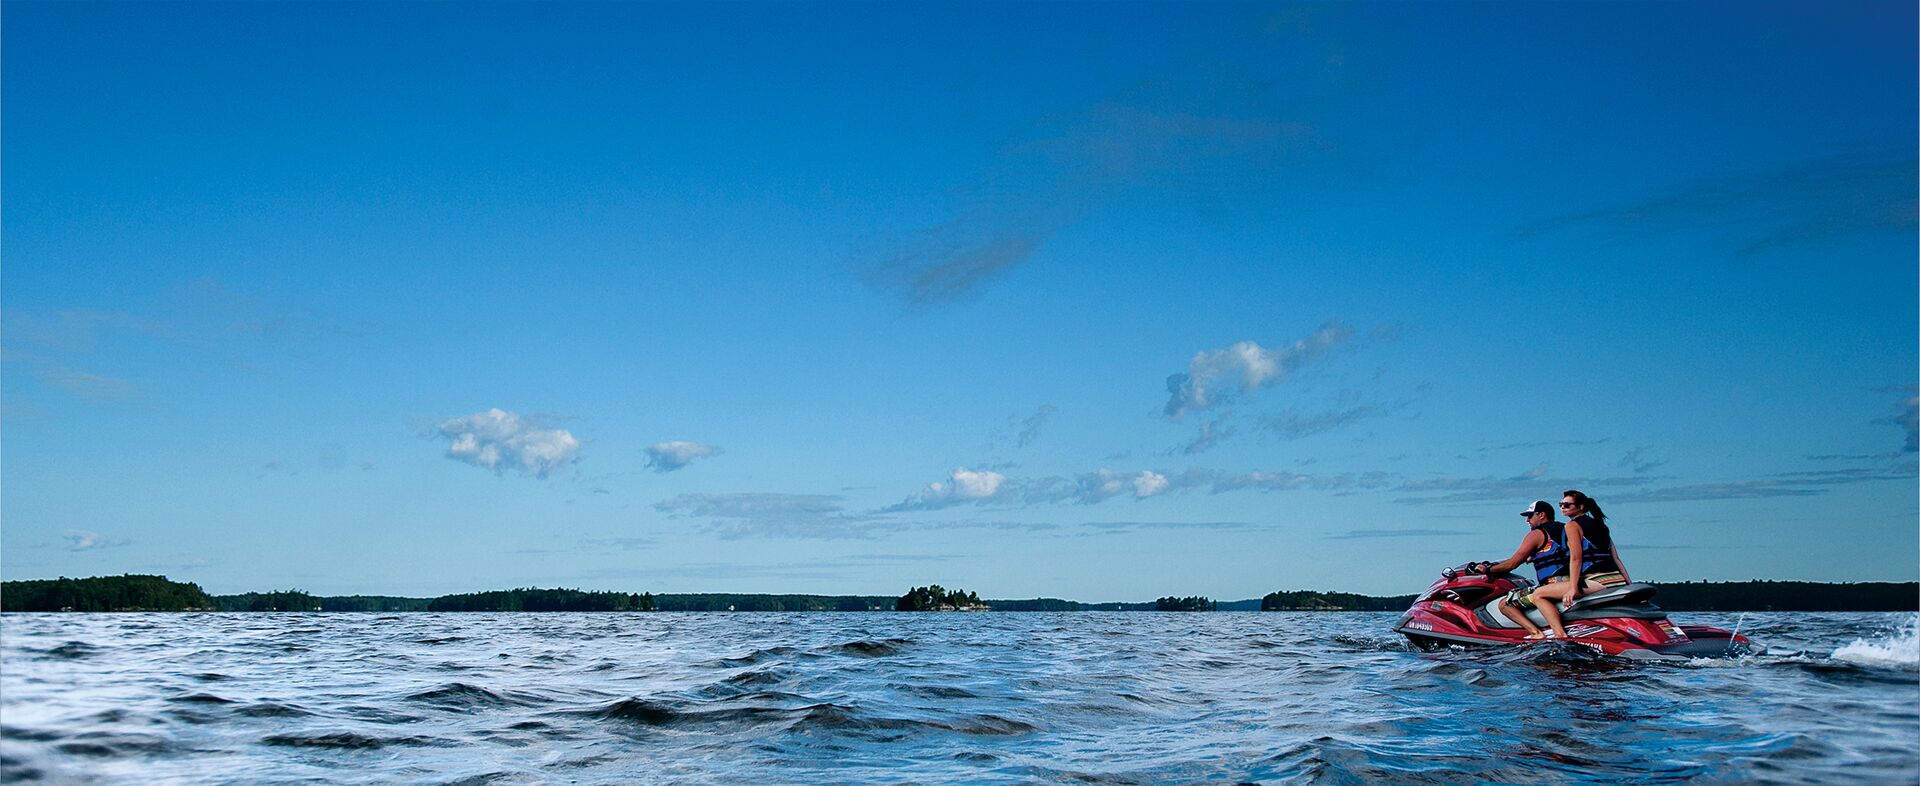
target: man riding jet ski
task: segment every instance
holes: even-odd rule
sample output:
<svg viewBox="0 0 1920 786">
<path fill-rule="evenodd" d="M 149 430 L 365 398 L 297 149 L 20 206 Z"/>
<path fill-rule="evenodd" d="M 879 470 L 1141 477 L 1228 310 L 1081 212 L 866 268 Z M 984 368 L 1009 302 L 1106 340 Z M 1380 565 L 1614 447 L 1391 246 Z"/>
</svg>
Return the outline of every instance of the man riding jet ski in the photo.
<svg viewBox="0 0 1920 786">
<path fill-rule="evenodd" d="M 1641 659 L 1680 659 L 1736 656 L 1753 651 L 1752 642 L 1742 635 L 1713 627 L 1674 625 L 1660 608 L 1650 602 L 1656 588 L 1642 583 L 1632 583 L 1582 595 L 1561 612 L 1569 640 L 1606 654 Z M 1508 593 L 1533 587 L 1532 581 L 1513 575 L 1487 575 L 1492 563 L 1482 562 L 1447 568 L 1400 619 L 1394 629 L 1423 649 L 1436 649 L 1450 645 L 1525 644 L 1527 631 L 1498 608 Z M 1548 625 L 1537 609 L 1525 611 L 1536 627 Z"/>
</svg>

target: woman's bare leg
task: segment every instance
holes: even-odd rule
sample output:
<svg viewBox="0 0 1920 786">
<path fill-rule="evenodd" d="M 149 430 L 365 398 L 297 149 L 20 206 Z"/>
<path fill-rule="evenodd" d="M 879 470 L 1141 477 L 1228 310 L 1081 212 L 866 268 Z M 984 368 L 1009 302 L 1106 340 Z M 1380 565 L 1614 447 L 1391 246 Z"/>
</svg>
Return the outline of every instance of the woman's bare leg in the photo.
<svg viewBox="0 0 1920 786">
<path fill-rule="evenodd" d="M 1537 637 L 1541 632 L 1540 628 L 1533 624 L 1529 618 L 1520 610 L 1511 605 L 1507 600 L 1503 599 L 1499 604 L 1499 608 L 1503 615 L 1512 620 L 1528 631 L 1528 637 Z"/>
<path fill-rule="evenodd" d="M 1566 638 L 1566 632 L 1557 602 L 1563 601 L 1573 588 L 1572 583 L 1563 581 L 1550 584 L 1535 591 L 1532 596 L 1536 606 L 1557 637 Z"/>
<path fill-rule="evenodd" d="M 1541 615 L 1548 623 L 1555 637 L 1565 639 L 1567 635 L 1560 613 L 1555 603 L 1555 599 L 1541 597 L 1539 593 L 1535 593 L 1536 608 L 1540 611 Z"/>
</svg>

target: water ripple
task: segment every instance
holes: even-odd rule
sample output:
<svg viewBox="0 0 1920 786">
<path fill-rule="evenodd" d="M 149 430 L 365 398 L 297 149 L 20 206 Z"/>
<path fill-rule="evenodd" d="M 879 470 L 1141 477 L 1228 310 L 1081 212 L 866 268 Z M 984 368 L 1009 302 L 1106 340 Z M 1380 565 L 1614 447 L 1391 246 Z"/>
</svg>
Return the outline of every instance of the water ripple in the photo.
<svg viewBox="0 0 1920 786">
<path fill-rule="evenodd" d="M 1767 652 L 1735 660 L 1648 664 L 1601 657 L 1577 645 L 1416 653 L 1389 631 L 1393 614 L 327 614 L 0 615 L 0 783 L 128 782 L 169 783 L 838 783 L 1736 783 L 1920 782 L 1920 648 L 1914 614 L 1692 614 L 1686 621 L 1743 628 L 1768 644 Z"/>
</svg>

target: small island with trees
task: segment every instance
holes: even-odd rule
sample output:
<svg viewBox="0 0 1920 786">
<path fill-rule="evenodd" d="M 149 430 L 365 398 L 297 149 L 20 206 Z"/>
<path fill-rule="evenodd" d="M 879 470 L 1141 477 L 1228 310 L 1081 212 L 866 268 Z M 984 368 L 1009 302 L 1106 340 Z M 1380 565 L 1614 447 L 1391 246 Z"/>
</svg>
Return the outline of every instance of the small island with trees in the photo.
<svg viewBox="0 0 1920 786">
<path fill-rule="evenodd" d="M 1165 612 L 1193 612 L 1216 611 L 1218 604 L 1209 598 L 1200 596 L 1191 596 L 1187 597 L 1162 597 L 1155 600 L 1154 610 Z"/>
<path fill-rule="evenodd" d="M 981 601 L 975 592 L 961 590 L 948 590 L 936 584 L 928 586 L 912 588 L 897 600 L 894 607 L 895 611 L 988 611 L 992 608 Z"/>
</svg>

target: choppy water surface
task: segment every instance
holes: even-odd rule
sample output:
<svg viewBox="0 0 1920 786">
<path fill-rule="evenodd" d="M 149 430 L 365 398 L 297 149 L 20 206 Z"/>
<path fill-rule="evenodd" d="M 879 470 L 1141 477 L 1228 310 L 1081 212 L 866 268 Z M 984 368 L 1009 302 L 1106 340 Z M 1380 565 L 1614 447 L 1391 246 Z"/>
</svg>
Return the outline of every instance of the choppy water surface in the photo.
<svg viewBox="0 0 1920 786">
<path fill-rule="evenodd" d="M 1680 622 L 1741 626 L 1769 649 L 1745 660 L 1674 665 L 1615 662 L 1560 645 L 1501 651 L 1414 652 L 1389 630 L 1393 614 L 996 614 L 43 614 L 0 617 L 0 781 L 61 783 L 730 783 L 1601 782 L 1920 782 L 1920 640 L 1911 614 L 1679 614 Z"/>
</svg>

